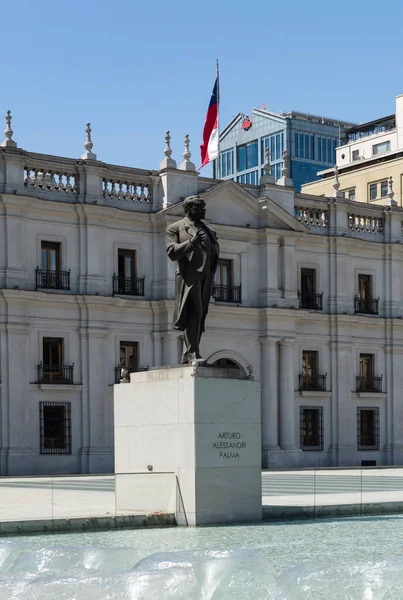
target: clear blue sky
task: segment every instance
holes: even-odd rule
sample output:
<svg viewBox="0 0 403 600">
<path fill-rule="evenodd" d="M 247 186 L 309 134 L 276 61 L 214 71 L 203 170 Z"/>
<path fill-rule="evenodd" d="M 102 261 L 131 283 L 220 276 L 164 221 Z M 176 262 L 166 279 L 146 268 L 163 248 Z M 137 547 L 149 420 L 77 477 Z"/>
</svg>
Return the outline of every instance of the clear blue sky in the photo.
<svg viewBox="0 0 403 600">
<path fill-rule="evenodd" d="M 0 114 L 12 110 L 14 137 L 20 147 L 31 151 L 77 157 L 84 151 L 85 123 L 90 120 L 93 131 L 94 150 L 101 161 L 143 168 L 157 168 L 163 156 L 165 130 L 171 129 L 173 156 L 179 163 L 182 159 L 184 133 L 189 133 L 194 161 L 199 165 L 199 149 L 206 110 L 214 82 L 216 56 L 220 60 L 221 128 L 239 111 L 250 115 L 252 107 L 265 103 L 270 111 L 299 110 L 358 122 L 362 122 L 393 113 L 395 96 L 403 92 L 403 2 L 399 0 L 341 0 L 332 3 L 324 0 L 290 0 L 283 2 L 266 1 L 243 3 L 232 0 L 206 0 L 202 2 L 170 0 L 16 0 L 2 4 L 2 29 Z M 208 166 L 202 174 L 211 174 Z"/>
</svg>

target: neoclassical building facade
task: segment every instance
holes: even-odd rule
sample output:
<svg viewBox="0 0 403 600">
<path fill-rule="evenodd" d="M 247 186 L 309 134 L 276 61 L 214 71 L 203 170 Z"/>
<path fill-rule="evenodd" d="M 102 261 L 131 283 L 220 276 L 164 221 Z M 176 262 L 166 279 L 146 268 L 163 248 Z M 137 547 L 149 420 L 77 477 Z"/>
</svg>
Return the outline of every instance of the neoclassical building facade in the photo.
<svg viewBox="0 0 403 600">
<path fill-rule="evenodd" d="M 207 217 L 220 239 L 221 256 L 201 351 L 208 361 L 244 370 L 262 383 L 262 468 L 282 468 L 371 464 L 384 465 L 403 464 L 403 232 L 403 210 L 395 206 L 362 206 L 341 197 L 336 180 L 331 197 L 296 194 L 287 175 L 286 156 L 280 181 L 264 174 L 258 187 L 204 178 L 195 171 L 186 145 L 183 162 L 179 167 L 170 155 L 169 138 L 160 170 L 142 170 L 100 162 L 92 151 L 89 130 L 85 153 L 79 160 L 27 152 L 18 147 L 8 129 L 0 153 L 0 475 L 71 473 L 104 473 L 113 472 L 113 390 L 122 368 L 132 370 L 179 363 L 181 339 L 171 327 L 174 295 L 174 266 L 165 253 L 165 227 L 182 216 L 182 199 L 191 194 L 200 194 L 207 203 Z"/>
</svg>

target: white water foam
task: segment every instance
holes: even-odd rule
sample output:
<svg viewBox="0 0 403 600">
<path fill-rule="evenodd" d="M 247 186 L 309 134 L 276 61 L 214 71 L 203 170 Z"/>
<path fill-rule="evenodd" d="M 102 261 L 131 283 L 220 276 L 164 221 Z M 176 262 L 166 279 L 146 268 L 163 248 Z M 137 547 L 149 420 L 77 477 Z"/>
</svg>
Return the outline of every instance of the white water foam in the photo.
<svg viewBox="0 0 403 600">
<path fill-rule="evenodd" d="M 119 600 L 178 599 L 223 600 L 252 598 L 256 600 L 274 599 L 276 574 L 267 561 L 257 552 L 250 550 L 236 550 L 222 551 L 196 550 L 156 553 L 130 566 L 130 549 L 125 548 L 61 547 L 37 548 L 18 543 L 0 546 L 0 600 Z"/>
<path fill-rule="evenodd" d="M 39 546 L 33 543 L 8 541 L 0 544 L 0 600 L 257 600 L 403 600 L 403 556 L 362 561 L 353 560 L 337 563 L 318 561 L 301 564 L 277 574 L 269 562 L 260 552 L 249 549 L 214 550 L 200 549 L 154 553 L 138 561 L 137 551 L 131 547 L 61 546 Z"/>
</svg>

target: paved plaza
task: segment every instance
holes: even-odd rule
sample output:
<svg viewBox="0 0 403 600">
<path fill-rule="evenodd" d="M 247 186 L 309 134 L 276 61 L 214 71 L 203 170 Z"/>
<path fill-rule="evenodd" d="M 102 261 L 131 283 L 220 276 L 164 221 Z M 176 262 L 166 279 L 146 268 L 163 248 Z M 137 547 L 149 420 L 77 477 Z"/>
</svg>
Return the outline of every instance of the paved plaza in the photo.
<svg viewBox="0 0 403 600">
<path fill-rule="evenodd" d="M 264 507 L 303 507 L 395 502 L 403 502 L 403 468 L 375 469 L 280 471 L 263 471 L 262 476 L 262 503 Z M 18 477 L 0 477 L 0 522 L 10 521 L 60 519 L 115 516 L 115 476 L 102 476 Z M 133 494 L 137 476 L 133 475 Z"/>
</svg>

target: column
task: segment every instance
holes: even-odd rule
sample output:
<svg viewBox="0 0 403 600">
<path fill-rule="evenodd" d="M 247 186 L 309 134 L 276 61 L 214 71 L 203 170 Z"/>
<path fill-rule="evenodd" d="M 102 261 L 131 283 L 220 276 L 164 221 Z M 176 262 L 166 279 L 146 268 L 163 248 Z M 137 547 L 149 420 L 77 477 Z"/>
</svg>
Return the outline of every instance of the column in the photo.
<svg viewBox="0 0 403 600">
<path fill-rule="evenodd" d="M 343 340 L 332 343 L 332 352 L 335 352 L 335 370 L 332 374 L 332 404 L 333 420 L 336 430 L 333 438 L 336 442 L 336 448 L 337 466 L 349 466 L 353 465 L 356 459 L 357 429 L 357 403 L 352 401 L 351 391 L 355 389 L 357 372 L 359 366 L 352 352 L 353 347 L 349 342 Z"/>
<path fill-rule="evenodd" d="M 264 338 L 260 340 L 262 348 L 261 357 L 261 375 L 262 397 L 262 442 L 263 450 L 278 450 L 278 386 L 277 379 L 278 375 L 277 362 L 277 339 L 271 338 Z"/>
<path fill-rule="evenodd" d="M 162 355 L 162 366 L 177 366 L 180 362 L 179 354 L 179 350 L 178 333 L 164 333 L 162 337 L 163 338 Z"/>
<path fill-rule="evenodd" d="M 241 284 L 241 288 L 242 302 L 243 306 L 249 306 L 248 289 L 248 259 L 247 252 L 241 252 L 240 257 L 241 255 L 241 266 L 240 264 L 241 275 L 240 280 Z"/>
<path fill-rule="evenodd" d="M 163 365 L 162 364 L 162 351 L 163 341 L 161 333 L 157 332 L 153 332 L 153 345 L 154 349 L 153 354 L 154 358 L 154 362 L 153 366 L 155 367 Z"/>
<path fill-rule="evenodd" d="M 284 263 L 283 261 L 284 269 L 283 279 L 284 285 L 284 294 L 286 298 L 290 298 L 296 295 L 296 283 L 295 279 L 296 273 L 295 245 L 285 240 L 283 248 L 284 258 Z"/>
<path fill-rule="evenodd" d="M 280 341 L 280 369 L 279 392 L 280 439 L 280 445 L 283 450 L 296 450 L 295 437 L 295 410 L 294 387 L 294 371 L 293 348 L 294 340 L 284 339 Z"/>
<path fill-rule="evenodd" d="M 7 325 L 2 337 L 1 349 L 2 353 L 2 373 L 3 377 L 2 402 L 0 417 L 2 421 L 2 449 L 1 454 L 3 475 L 31 475 L 34 471 L 33 452 L 32 448 L 38 438 L 38 430 L 35 422 L 32 422 L 33 416 L 37 417 L 37 407 L 31 404 L 28 389 L 30 371 L 29 366 L 29 347 L 28 343 L 30 327 L 20 324 Z M 10 318 L 18 319 L 18 315 Z"/>
</svg>

